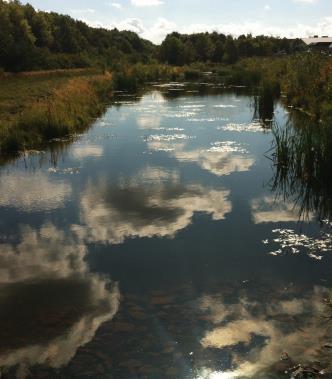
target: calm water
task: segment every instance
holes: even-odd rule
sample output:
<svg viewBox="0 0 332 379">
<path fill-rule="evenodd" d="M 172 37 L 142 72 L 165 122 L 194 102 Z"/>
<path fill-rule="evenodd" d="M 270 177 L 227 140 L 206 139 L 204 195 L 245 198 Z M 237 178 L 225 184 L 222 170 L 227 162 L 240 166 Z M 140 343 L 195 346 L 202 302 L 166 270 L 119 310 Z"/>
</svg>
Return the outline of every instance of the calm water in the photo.
<svg viewBox="0 0 332 379">
<path fill-rule="evenodd" d="M 269 157 L 273 135 L 253 118 L 252 99 L 241 89 L 229 91 L 203 86 L 192 89 L 172 84 L 155 87 L 138 99 L 119 93 L 119 99 L 90 130 L 60 152 L 32 152 L 25 157 L 0 168 L 0 365 L 4 378 L 59 378 L 172 379 L 279 378 L 302 377 L 297 364 L 308 365 L 314 377 L 331 377 L 332 337 L 325 299 L 332 297 L 331 240 L 329 221 L 322 226 L 311 211 L 304 222 L 298 222 L 300 205 L 276 195 L 270 188 L 275 169 Z M 275 121 L 283 126 L 290 114 L 279 104 L 275 111 Z"/>
</svg>

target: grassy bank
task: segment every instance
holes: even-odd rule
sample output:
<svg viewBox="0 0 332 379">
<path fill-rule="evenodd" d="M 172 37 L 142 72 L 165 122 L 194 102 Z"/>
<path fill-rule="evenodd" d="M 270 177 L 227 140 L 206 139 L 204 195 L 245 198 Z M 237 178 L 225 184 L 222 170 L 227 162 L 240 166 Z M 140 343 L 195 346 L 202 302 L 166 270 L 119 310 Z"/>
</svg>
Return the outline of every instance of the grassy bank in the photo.
<svg viewBox="0 0 332 379">
<path fill-rule="evenodd" d="M 12 155 L 24 150 L 43 148 L 51 139 L 64 137 L 81 131 L 86 127 L 90 125 L 93 119 L 101 114 L 105 109 L 105 105 L 110 99 L 114 91 L 136 92 L 149 82 L 160 81 L 179 80 L 184 79 L 184 69 L 165 65 L 155 64 L 146 65 L 138 64 L 125 66 L 111 74 L 102 74 L 95 69 L 79 70 L 60 70 L 13 74 L 5 74 L 0 77 L 0 155 Z"/>
<path fill-rule="evenodd" d="M 158 64 L 145 64 L 126 65 L 116 70 L 112 75 L 102 74 L 96 70 L 65 70 L 35 73 L 23 73 L 15 75 L 3 75 L 0 79 L 0 154 L 11 154 L 25 149 L 38 148 L 53 138 L 59 138 L 80 131 L 102 112 L 105 106 L 105 100 L 115 91 L 137 92 L 149 82 L 182 80 L 193 81 L 209 80 L 228 85 L 244 85 L 255 89 L 255 103 L 258 117 L 264 121 L 273 118 L 274 101 L 282 95 L 287 104 L 302 109 L 317 119 L 332 120 L 332 58 L 318 54 L 303 53 L 298 55 L 267 58 L 254 58 L 246 59 L 235 65 L 205 64 L 198 63 L 180 67 Z"/>
<path fill-rule="evenodd" d="M 135 64 L 137 65 L 125 66 L 121 69 L 117 70 L 113 75 L 113 86 L 114 90 L 124 90 L 130 92 L 136 92 L 150 82 L 160 82 L 182 80 L 186 77 L 184 77 L 185 68 L 159 64 L 151 64 L 147 65 L 139 64 Z"/>
<path fill-rule="evenodd" d="M 82 72 L 54 72 L 49 74 L 12 76 L 1 79 L 0 102 L 0 154 L 5 155 L 12 154 L 26 149 L 39 148 L 46 144 L 51 138 L 60 138 L 82 130 L 96 117 L 104 110 L 106 98 L 111 94 L 112 82 L 110 75 L 97 74 L 96 71 L 89 70 Z"/>
<path fill-rule="evenodd" d="M 287 104 L 306 112 L 316 119 L 332 120 L 332 57 L 318 53 L 303 53 L 294 55 L 270 58 L 252 58 L 244 60 L 232 68 L 230 79 L 233 83 L 248 85 L 257 85 L 261 87 L 265 85 L 279 87 L 284 96 L 284 99 Z"/>
<path fill-rule="evenodd" d="M 46 97 L 54 90 L 65 84 L 69 79 L 84 78 L 91 78 L 101 73 L 94 69 L 84 70 L 59 70 L 51 71 L 29 72 L 14 74 L 3 73 L 0 77 L 0 128 L 10 125 L 17 120 L 18 115 L 19 115 L 34 102 Z"/>
<path fill-rule="evenodd" d="M 269 101 L 268 98 L 278 99 L 281 95 L 287 105 L 290 105 L 303 111 L 318 119 L 332 120 L 332 57 L 319 53 L 313 53 L 303 52 L 298 54 L 264 57 L 255 57 L 243 59 L 234 64 L 196 63 L 183 67 L 183 76 L 185 80 L 196 80 L 213 81 L 219 84 L 245 86 L 253 89 L 252 93 L 262 98 L 261 100 L 257 99 L 259 106 L 259 100 L 263 103 Z M 210 71 L 210 76 L 203 75 Z"/>
</svg>

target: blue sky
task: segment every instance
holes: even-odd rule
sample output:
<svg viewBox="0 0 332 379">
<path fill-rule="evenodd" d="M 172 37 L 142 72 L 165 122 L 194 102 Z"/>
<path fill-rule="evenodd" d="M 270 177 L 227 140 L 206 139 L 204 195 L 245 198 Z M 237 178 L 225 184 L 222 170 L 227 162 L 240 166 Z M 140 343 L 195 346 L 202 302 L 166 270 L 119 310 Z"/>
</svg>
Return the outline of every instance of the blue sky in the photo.
<svg viewBox="0 0 332 379">
<path fill-rule="evenodd" d="M 143 37 L 158 43 L 170 32 L 176 30 L 180 32 L 189 33 L 203 31 L 216 31 L 238 35 L 243 33 L 264 34 L 293 37 L 303 37 L 315 34 L 332 36 L 332 0 L 194 0 L 43 0 L 30 0 L 29 2 L 38 9 L 55 11 L 68 14 L 77 19 L 82 20 L 93 26 L 133 30 Z"/>
</svg>

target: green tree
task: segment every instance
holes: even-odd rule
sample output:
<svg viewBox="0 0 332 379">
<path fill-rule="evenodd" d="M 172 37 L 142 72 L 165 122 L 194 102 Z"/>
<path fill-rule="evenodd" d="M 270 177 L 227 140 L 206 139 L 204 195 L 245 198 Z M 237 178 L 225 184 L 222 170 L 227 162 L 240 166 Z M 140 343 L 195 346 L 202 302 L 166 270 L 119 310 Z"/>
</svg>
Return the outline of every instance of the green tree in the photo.
<svg viewBox="0 0 332 379">
<path fill-rule="evenodd" d="M 225 63 L 232 64 L 234 64 L 238 59 L 238 52 L 237 47 L 232 36 L 228 36 L 226 40 L 225 47 L 225 51 L 223 59 Z"/>
<path fill-rule="evenodd" d="M 1 43 L 0 44 L 0 66 L 6 69 L 10 66 L 12 53 L 12 48 L 14 45 L 14 41 L 12 24 L 10 19 L 8 10 L 4 3 L 0 1 L 0 39 Z"/>
<path fill-rule="evenodd" d="M 195 36 L 194 41 L 194 46 L 196 50 L 196 55 L 198 60 L 202 62 L 206 62 L 212 58 L 213 46 L 211 39 L 208 33 L 200 33 Z"/>
<path fill-rule="evenodd" d="M 31 21 L 32 23 L 32 30 L 36 39 L 36 46 L 41 47 L 49 47 L 52 45 L 53 41 L 53 37 L 51 28 L 49 23 L 44 13 L 39 12 L 34 14 Z"/>
<path fill-rule="evenodd" d="M 161 60 L 168 63 L 172 65 L 183 65 L 185 62 L 184 45 L 182 41 L 174 35 L 168 35 L 162 44 L 160 50 L 160 54 Z"/>
</svg>

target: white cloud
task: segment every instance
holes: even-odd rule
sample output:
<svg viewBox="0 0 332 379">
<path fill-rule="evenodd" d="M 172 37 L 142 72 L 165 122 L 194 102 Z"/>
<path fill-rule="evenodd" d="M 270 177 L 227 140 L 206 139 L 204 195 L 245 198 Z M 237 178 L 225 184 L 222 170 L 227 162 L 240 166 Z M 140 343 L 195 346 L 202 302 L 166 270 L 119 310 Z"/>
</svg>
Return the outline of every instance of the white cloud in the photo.
<svg viewBox="0 0 332 379">
<path fill-rule="evenodd" d="M 224 371 L 225 378 L 263 378 L 270 377 L 271 372 L 276 373 L 277 362 L 280 366 L 281 358 L 286 352 L 288 358 L 280 370 L 285 371 L 289 366 L 293 367 L 296 363 L 319 362 L 330 372 L 331 368 L 331 360 L 322 347 L 329 336 L 330 329 L 322 327 L 322 318 L 324 307 L 322 299 L 331 296 L 331 291 L 323 287 L 315 287 L 304 295 L 301 289 L 297 289 L 292 292 L 278 292 L 271 290 L 267 298 L 257 300 L 252 298 L 250 292 L 242 289 L 241 295 L 236 297 L 232 303 L 226 302 L 224 297 L 220 294 L 216 296 L 204 296 L 201 300 L 201 308 L 204 312 L 205 318 L 210 320 L 215 326 L 208 330 L 200 341 L 203 348 L 226 349 L 231 350 L 232 364 L 232 371 Z M 264 337 L 264 344 L 253 343 L 255 336 Z M 207 368 L 206 377 L 220 377 Z M 241 349 L 233 348 L 241 345 Z"/>
<path fill-rule="evenodd" d="M 174 31 L 177 27 L 175 23 L 164 18 L 158 18 L 151 28 L 145 30 L 143 37 L 147 39 L 155 42 L 158 43 L 162 42 L 166 36 L 168 34 Z"/>
<path fill-rule="evenodd" d="M 137 18 L 128 18 L 116 23 L 111 25 L 111 28 L 116 28 L 120 30 L 127 30 L 132 31 L 142 36 L 145 32 L 145 28 L 143 24 L 142 20 L 141 20 Z"/>
<path fill-rule="evenodd" d="M 184 139 L 179 139 L 159 140 L 155 138 L 147 142 L 150 151 L 163 151 L 167 152 L 181 162 L 193 162 L 198 164 L 203 169 L 217 176 L 226 176 L 236 172 L 248 172 L 255 162 L 254 158 L 243 152 L 222 146 L 212 146 L 212 148 L 200 149 L 188 149 Z"/>
<path fill-rule="evenodd" d="M 5 322 L 2 317 L 2 326 L 11 332 L 6 335 L 2 335 L 1 343 L 3 348 L 0 353 L 0 367 L 18 366 L 16 377 L 25 378 L 30 366 L 46 364 L 51 367 L 58 368 L 67 364 L 74 356 L 78 348 L 92 340 L 98 328 L 105 322 L 111 320 L 117 311 L 119 303 L 119 291 L 116 284 L 112 285 L 109 280 L 98 275 L 90 272 L 85 259 L 87 250 L 82 242 L 50 223 L 35 229 L 29 226 L 21 227 L 20 241 L 12 244 L 0 244 L 0 281 L 2 292 L 0 303 L 1 309 L 7 317 Z M 13 302 L 15 298 L 24 298 L 27 305 L 26 310 L 21 315 L 14 311 Z M 34 318 L 36 314 L 52 317 L 52 323 L 42 322 Z M 36 301 L 36 297 L 49 292 L 53 294 L 48 299 L 44 297 L 44 301 Z M 33 324 L 35 335 L 29 330 Z M 17 328 L 17 324 L 22 324 L 22 328 Z M 7 296 L 8 292 L 13 296 Z M 25 324 L 30 326 L 23 328 Z"/>
<path fill-rule="evenodd" d="M 114 2 L 110 4 L 112 5 L 111 6 L 118 9 L 122 9 L 122 5 L 119 3 Z"/>
<path fill-rule="evenodd" d="M 160 129 L 162 119 L 161 115 L 157 114 L 143 114 L 137 117 L 137 123 L 140 129 L 156 129 L 156 130 Z"/>
<path fill-rule="evenodd" d="M 70 13 L 75 15 L 88 14 L 94 14 L 97 12 L 94 9 L 90 8 L 87 8 L 83 9 L 74 9 L 70 10 Z"/>
<path fill-rule="evenodd" d="M 160 0 L 131 0 L 131 3 L 135 6 L 139 7 L 154 6 L 158 6 L 163 4 L 164 2 Z"/>
<path fill-rule="evenodd" d="M 293 0 L 293 2 L 298 3 L 300 3 L 313 4 L 318 2 L 318 0 Z"/>
<path fill-rule="evenodd" d="M 70 197 L 72 190 L 71 186 L 63 181 L 57 180 L 52 180 L 47 176 L 41 173 L 17 173 L 13 172 L 1 176 L 0 187 L 0 191 L 2 195 L 0 199 L 0 206 L 13 207 L 28 212 L 43 210 L 49 210 L 58 208 L 63 206 L 66 200 Z"/>
<path fill-rule="evenodd" d="M 277 201 L 274 196 L 265 196 L 265 197 L 253 199 L 251 203 L 252 213 L 253 220 L 255 224 L 267 223 L 288 222 L 295 222 L 299 221 L 300 216 L 301 212 L 300 206 L 296 205 L 295 207 L 293 203 L 281 200 Z M 312 214 L 308 215 L 309 219 L 313 218 Z"/>
<path fill-rule="evenodd" d="M 177 31 L 181 33 L 211 32 L 216 31 L 220 33 L 229 34 L 236 36 L 250 33 L 254 35 L 260 35 L 262 34 L 275 36 L 293 38 L 299 38 L 308 37 L 312 35 L 332 35 L 332 17 L 325 17 L 315 24 L 305 24 L 299 23 L 289 26 L 276 26 L 258 21 L 254 22 L 249 21 L 241 23 L 232 22 L 221 24 L 191 24 L 183 26 L 179 26 L 170 20 L 163 18 L 158 18 L 154 24 L 150 27 L 146 27 L 141 19 L 136 18 L 124 20 L 107 26 L 111 28 L 116 27 L 120 30 L 128 29 L 137 32 L 142 37 L 150 40 L 156 43 L 161 43 L 169 32 Z"/>
<path fill-rule="evenodd" d="M 0 283 L 10 283 L 49 278 L 64 278 L 78 273 L 83 274 L 88 270 L 84 261 L 86 253 L 86 247 L 79 242 L 73 239 L 66 238 L 64 231 L 58 229 L 52 224 L 46 224 L 37 230 L 27 226 L 22 228 L 20 234 L 21 241 L 14 246 L 10 244 L 1 244 L 0 249 L 1 253 L 0 258 Z"/>
<path fill-rule="evenodd" d="M 191 224 L 192 218 L 195 212 L 201 212 L 211 215 L 212 220 L 222 220 L 232 211 L 232 205 L 229 199 L 229 191 L 221 189 L 216 190 L 197 185 L 182 186 L 176 172 L 170 172 L 157 168 L 148 167 L 127 183 L 109 187 L 106 183 L 102 182 L 95 184 L 90 183 L 82 194 L 81 203 L 81 219 L 84 226 L 74 226 L 74 230 L 81 238 L 90 242 L 97 242 L 107 244 L 121 244 L 128 238 L 142 237 L 151 238 L 156 236 L 173 238 L 178 231 L 182 230 Z M 145 187 L 148 181 L 149 186 Z"/>
<path fill-rule="evenodd" d="M 309 36 L 314 34 L 323 35 L 327 35 L 332 34 L 332 17 L 326 17 L 322 19 L 315 25 L 296 24 L 290 27 L 281 27 L 264 24 L 260 22 L 245 22 L 240 24 L 236 23 L 232 23 L 216 25 L 197 24 L 178 29 L 182 32 L 190 33 L 208 31 L 216 31 L 227 34 L 231 34 L 237 36 L 244 34 L 250 33 L 254 35 L 258 35 L 262 34 L 269 35 L 292 38 Z"/>
<path fill-rule="evenodd" d="M 103 154 L 103 149 L 101 146 L 93 145 L 87 145 L 83 146 L 77 146 L 73 148 L 73 153 L 72 153 L 74 157 L 75 158 L 80 160 L 89 157 L 101 157 Z"/>
</svg>

